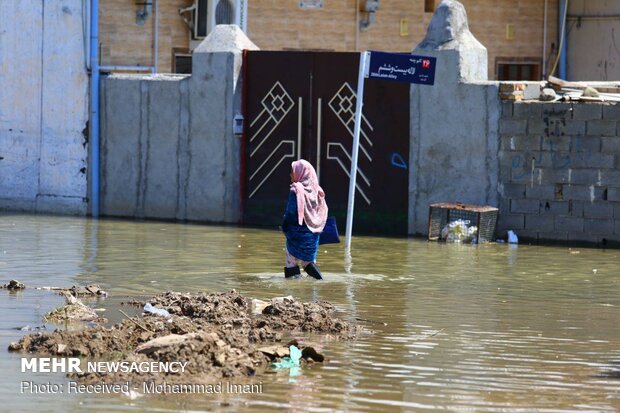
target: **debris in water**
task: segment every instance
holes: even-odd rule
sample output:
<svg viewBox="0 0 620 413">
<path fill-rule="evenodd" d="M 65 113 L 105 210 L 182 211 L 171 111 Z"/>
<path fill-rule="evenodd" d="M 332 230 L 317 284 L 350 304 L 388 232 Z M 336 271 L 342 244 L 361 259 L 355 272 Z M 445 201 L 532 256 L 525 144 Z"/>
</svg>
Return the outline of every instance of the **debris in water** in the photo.
<svg viewBox="0 0 620 413">
<path fill-rule="evenodd" d="M 262 314 L 262 312 L 267 305 L 269 305 L 269 302 L 257 299 L 253 299 L 251 300 L 252 314 L 258 315 L 256 314 Z"/>
<path fill-rule="evenodd" d="M 44 318 L 46 322 L 60 323 L 67 322 L 94 321 L 101 322 L 107 322 L 105 318 L 99 316 L 96 311 L 81 302 L 81 300 L 72 295 L 66 290 L 60 293 L 65 297 L 67 303 L 63 306 L 55 309 L 45 314 Z"/>
<path fill-rule="evenodd" d="M 97 284 L 94 284 L 83 287 L 73 286 L 71 288 L 53 287 L 48 286 L 38 287 L 34 288 L 38 290 L 56 291 L 60 294 L 68 293 L 75 297 L 107 297 L 108 293 L 100 288 Z"/>
<path fill-rule="evenodd" d="M 26 326 L 20 327 L 15 327 L 15 330 L 24 331 L 33 331 L 44 330 L 46 329 L 45 325 L 32 327 L 33 326 L 27 325 Z"/>
<path fill-rule="evenodd" d="M 518 244 L 518 238 L 515 232 L 511 230 L 509 230 L 508 233 L 508 243 L 511 244 Z"/>
<path fill-rule="evenodd" d="M 147 302 L 143 308 L 144 311 L 158 316 L 165 317 L 170 317 L 170 313 L 167 310 L 154 307 L 154 306 Z"/>
<path fill-rule="evenodd" d="M 107 297 L 108 293 L 104 291 L 96 284 L 88 285 L 83 287 L 74 286 L 69 289 L 70 293 L 75 297 L 89 297 L 100 296 Z"/>
<path fill-rule="evenodd" d="M 270 346 L 258 348 L 258 351 L 268 356 L 273 360 L 280 358 L 289 356 L 290 352 L 289 348 L 283 346 L 273 345 L 275 346 Z"/>
<path fill-rule="evenodd" d="M 300 366 L 300 361 L 302 354 L 301 350 L 294 345 L 289 345 L 289 357 L 284 357 L 278 362 L 271 363 L 273 364 L 271 365 L 277 369 L 287 369 L 285 368 L 291 369 Z"/>
<path fill-rule="evenodd" d="M 251 376 L 259 374 L 273 362 L 281 362 L 284 357 L 295 360 L 302 366 L 309 362 L 322 362 L 325 358 L 313 348 L 299 346 L 296 341 L 290 342 L 295 348 L 292 358 L 290 347 L 286 356 L 282 350 L 283 337 L 310 332 L 326 334 L 333 338 L 347 339 L 355 337 L 362 329 L 334 317 L 335 307 L 327 302 L 300 302 L 291 297 L 281 297 L 266 301 L 267 305 L 260 314 L 252 314 L 252 300 L 233 290 L 225 293 L 199 294 L 168 292 L 151 297 L 147 302 L 170 313 L 170 317 L 165 319 L 150 313 L 128 318 L 110 327 L 96 324 L 80 329 L 68 329 L 27 334 L 19 342 L 11 343 L 8 350 L 55 356 L 59 354 L 68 357 L 130 362 L 171 361 L 188 362 L 183 372 L 86 372 L 70 376 L 86 384 L 99 383 L 147 382 L 152 383 L 210 383 L 217 377 Z M 134 305 L 144 306 L 146 302 L 132 301 Z"/>
<path fill-rule="evenodd" d="M 0 287 L 0 288 L 4 289 L 13 290 L 21 290 L 26 288 L 25 284 L 22 283 L 16 280 L 12 280 L 5 284 Z"/>
</svg>

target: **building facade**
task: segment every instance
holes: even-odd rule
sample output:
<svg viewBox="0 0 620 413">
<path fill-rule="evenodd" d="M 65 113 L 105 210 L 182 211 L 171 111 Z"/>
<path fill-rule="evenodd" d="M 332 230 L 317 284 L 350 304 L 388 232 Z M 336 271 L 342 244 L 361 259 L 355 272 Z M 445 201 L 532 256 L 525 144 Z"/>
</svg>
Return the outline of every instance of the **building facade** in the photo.
<svg viewBox="0 0 620 413">
<path fill-rule="evenodd" d="M 567 78 L 571 80 L 594 80 L 611 81 L 620 80 L 620 2 L 612 0 L 573 0 L 568 3 L 567 18 Z"/>
<path fill-rule="evenodd" d="M 152 6 L 125 0 L 100 0 L 101 65 L 141 66 L 150 67 L 157 61 L 157 72 L 183 72 L 187 66 L 186 60 L 192 50 L 216 23 L 238 23 L 245 31 L 249 38 L 263 50 L 307 50 L 342 51 L 381 50 L 395 52 L 410 52 L 422 39 L 439 0 L 395 0 L 385 1 L 347 0 L 156 0 Z M 557 55 L 558 23 L 558 0 L 462 0 L 468 14 L 471 32 L 488 48 L 489 79 L 538 80 L 551 67 Z M 153 58 L 155 44 L 157 49 L 157 59 Z"/>
</svg>

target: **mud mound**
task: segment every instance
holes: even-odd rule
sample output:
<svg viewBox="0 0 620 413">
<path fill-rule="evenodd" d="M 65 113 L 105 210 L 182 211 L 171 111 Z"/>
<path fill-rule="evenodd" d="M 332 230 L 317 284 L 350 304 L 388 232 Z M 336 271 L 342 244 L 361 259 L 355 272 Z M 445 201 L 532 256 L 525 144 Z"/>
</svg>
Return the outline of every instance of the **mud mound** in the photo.
<svg viewBox="0 0 620 413">
<path fill-rule="evenodd" d="M 259 368 L 266 366 L 270 358 L 257 350 L 242 336 L 235 336 L 235 343 L 229 343 L 230 339 L 223 331 L 202 331 L 198 333 L 190 333 L 183 335 L 164 335 L 145 342 L 124 353 L 120 360 L 131 363 L 152 362 L 187 362 L 186 366 L 183 372 L 164 372 L 154 373 L 150 372 L 137 374 L 133 372 L 102 373 L 92 372 L 87 372 L 74 376 L 86 383 L 113 382 L 196 383 L 207 383 L 215 378 L 226 377 L 254 376 Z"/>
<path fill-rule="evenodd" d="M 58 355 L 78 357 L 82 356 L 90 358 L 110 357 L 114 359 L 122 358 L 125 354 L 130 352 L 140 343 L 145 342 L 155 337 L 170 334 L 177 331 L 172 323 L 165 323 L 154 318 L 141 319 L 139 323 L 143 328 L 138 326 L 133 318 L 123 321 L 109 328 L 97 325 L 78 330 L 57 330 L 51 333 L 42 332 L 26 335 L 17 343 L 11 343 L 8 350 L 15 351 L 24 351 L 44 355 Z"/>
<path fill-rule="evenodd" d="M 300 330 L 306 332 L 311 332 L 335 334 L 341 336 L 347 336 L 354 333 L 349 323 L 333 317 L 335 309 L 330 303 L 322 301 L 307 303 L 302 303 L 292 299 L 285 298 L 282 300 L 272 300 L 272 303 L 265 307 L 262 312 L 264 317 L 256 323 L 258 325 L 265 323 L 273 329 L 280 330 Z"/>
<path fill-rule="evenodd" d="M 218 324 L 236 323 L 237 324 L 248 322 L 247 318 L 249 310 L 249 304 L 248 300 L 237 292 L 233 290 L 225 293 L 201 294 L 196 295 L 168 292 L 157 296 L 148 302 L 156 307 L 165 309 L 170 313 L 184 316 L 192 318 L 201 318 L 211 323 Z"/>
<path fill-rule="evenodd" d="M 149 373 L 84 373 L 76 377 L 87 383 L 105 382 L 155 382 L 204 383 L 214 378 L 253 375 L 273 361 L 273 355 L 259 350 L 258 345 L 269 343 L 282 343 L 284 333 L 289 336 L 299 332 L 307 332 L 329 334 L 345 339 L 354 337 L 358 331 L 357 327 L 334 317 L 334 307 L 326 302 L 301 303 L 290 297 L 283 297 L 270 300 L 259 314 L 251 314 L 251 300 L 234 291 L 224 293 L 210 294 L 187 294 L 168 292 L 156 296 L 147 302 L 158 308 L 167 310 L 172 316 L 164 317 L 146 314 L 142 317 L 131 317 L 108 328 L 98 325 L 78 330 L 59 330 L 52 332 L 39 332 L 24 336 L 20 341 L 9 346 L 9 350 L 56 356 L 78 356 L 93 360 L 137 362 L 144 361 L 171 362 L 187 362 L 187 367 L 183 373 L 174 372 L 153 374 Z M 304 356 L 316 360 L 315 351 L 305 350 Z M 144 304 L 135 300 L 133 304 Z"/>
<path fill-rule="evenodd" d="M 71 323 L 84 321 L 101 322 L 108 322 L 105 318 L 99 316 L 94 309 L 86 305 L 78 298 L 67 290 L 64 290 L 59 293 L 64 296 L 67 303 L 63 306 L 55 309 L 44 315 L 44 321 L 56 323 Z"/>
<path fill-rule="evenodd" d="M 168 292 L 157 296 L 149 301 L 152 305 L 166 310 L 170 313 L 188 317 L 194 320 L 199 319 L 206 322 L 219 325 L 230 325 L 241 328 L 281 330 L 324 333 L 340 335 L 344 337 L 355 334 L 355 329 L 345 322 L 334 317 L 335 309 L 333 305 L 325 301 L 307 302 L 300 302 L 291 297 L 279 297 L 266 302 L 261 314 L 252 316 L 251 312 L 252 302 L 258 300 L 246 298 L 233 290 L 225 293 L 201 294 L 196 295 Z M 264 341 L 270 337 L 256 337 L 253 341 Z M 133 303 L 142 306 L 147 302 L 137 302 Z"/>
</svg>

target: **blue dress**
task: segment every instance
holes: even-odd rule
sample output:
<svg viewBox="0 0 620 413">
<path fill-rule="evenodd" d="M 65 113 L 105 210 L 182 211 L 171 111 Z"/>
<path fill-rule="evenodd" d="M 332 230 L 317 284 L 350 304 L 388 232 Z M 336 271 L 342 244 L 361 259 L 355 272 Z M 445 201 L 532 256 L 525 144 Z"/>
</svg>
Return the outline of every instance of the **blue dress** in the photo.
<svg viewBox="0 0 620 413">
<path fill-rule="evenodd" d="M 290 190 L 282 225 L 282 229 L 287 239 L 286 245 L 287 249 L 291 255 L 300 260 L 311 262 L 315 261 L 319 243 L 320 234 L 311 232 L 304 221 L 301 226 L 298 223 L 298 216 L 296 194 Z"/>
</svg>

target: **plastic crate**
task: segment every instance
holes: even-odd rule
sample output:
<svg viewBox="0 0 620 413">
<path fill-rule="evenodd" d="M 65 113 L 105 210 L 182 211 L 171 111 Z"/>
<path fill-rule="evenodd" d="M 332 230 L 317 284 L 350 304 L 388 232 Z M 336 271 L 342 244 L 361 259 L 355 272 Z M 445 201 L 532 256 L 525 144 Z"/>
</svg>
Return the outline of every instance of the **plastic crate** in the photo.
<svg viewBox="0 0 620 413">
<path fill-rule="evenodd" d="M 441 240 L 441 232 L 443 228 L 451 222 L 458 220 L 463 220 L 470 221 L 470 225 L 474 225 L 478 228 L 475 234 L 475 238 L 477 243 L 494 242 L 496 239 L 496 230 L 498 215 L 498 209 L 490 206 L 482 206 L 458 203 L 439 203 L 430 205 L 429 217 L 428 240 Z"/>
</svg>

